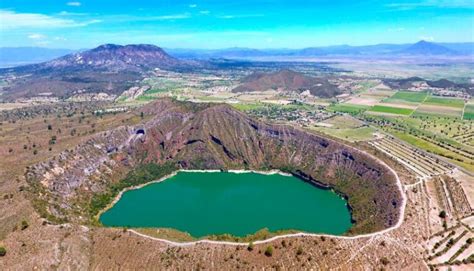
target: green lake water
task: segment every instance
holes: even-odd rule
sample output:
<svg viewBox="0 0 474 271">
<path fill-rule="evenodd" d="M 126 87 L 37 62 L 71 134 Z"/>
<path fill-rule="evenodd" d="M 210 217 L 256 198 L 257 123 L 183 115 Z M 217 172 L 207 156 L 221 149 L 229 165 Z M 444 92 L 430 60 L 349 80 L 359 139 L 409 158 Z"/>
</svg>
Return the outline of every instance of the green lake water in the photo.
<svg viewBox="0 0 474 271">
<path fill-rule="evenodd" d="M 271 231 L 290 229 L 308 232 L 340 235 L 347 231 L 351 226 L 351 217 L 345 200 L 332 191 L 320 189 L 295 177 L 276 174 L 272 175 L 266 175 L 254 173 L 244 173 L 240 174 L 225 172 L 180 172 L 176 175 L 159 183 L 153 183 L 138 189 L 125 192 L 116 204 L 100 216 L 100 220 L 104 226 L 173 228 L 188 233 L 195 237 L 202 237 L 207 235 L 228 233 L 240 237 L 254 233 L 260 229 L 267 228 Z"/>
</svg>

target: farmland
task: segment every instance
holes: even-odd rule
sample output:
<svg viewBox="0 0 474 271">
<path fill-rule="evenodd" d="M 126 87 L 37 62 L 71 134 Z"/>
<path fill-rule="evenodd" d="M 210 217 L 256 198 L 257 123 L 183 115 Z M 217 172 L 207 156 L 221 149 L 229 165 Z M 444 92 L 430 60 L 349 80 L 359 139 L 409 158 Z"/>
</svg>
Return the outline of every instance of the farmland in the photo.
<svg viewBox="0 0 474 271">
<path fill-rule="evenodd" d="M 362 141 L 373 139 L 376 129 L 367 125 L 363 122 L 355 118 L 348 115 L 336 115 L 316 124 L 315 126 L 311 126 L 310 129 L 325 134 L 345 140 L 353 142 Z"/>
<path fill-rule="evenodd" d="M 380 105 L 376 105 L 372 107 L 368 112 L 375 112 L 392 114 L 401 115 L 407 115 L 405 116 L 412 114 L 413 110 L 408 108 L 392 107 Z"/>
<path fill-rule="evenodd" d="M 467 104 L 464 110 L 463 119 L 468 120 L 474 120 L 474 104 Z"/>
<path fill-rule="evenodd" d="M 342 103 L 338 104 L 332 105 L 328 107 L 328 110 L 333 111 L 342 112 L 346 113 L 355 114 L 363 112 L 369 108 L 369 106 L 363 105 L 349 104 L 345 104 Z"/>
<path fill-rule="evenodd" d="M 383 136 L 382 138 L 368 142 L 374 147 L 392 157 L 407 168 L 409 170 L 413 171 L 418 178 L 425 179 L 438 175 L 450 172 L 454 168 L 442 161 L 411 146 L 401 142 L 392 137 Z"/>
<path fill-rule="evenodd" d="M 427 96 L 427 92 L 423 92 L 403 91 L 399 91 L 389 98 L 385 99 L 384 102 L 400 102 L 400 101 L 404 102 L 419 103 L 424 101 Z"/>
<path fill-rule="evenodd" d="M 426 104 L 443 106 L 450 107 L 461 108 L 461 110 L 464 106 L 464 102 L 462 99 L 450 98 L 441 97 L 429 96 L 425 101 L 424 103 Z"/>
</svg>

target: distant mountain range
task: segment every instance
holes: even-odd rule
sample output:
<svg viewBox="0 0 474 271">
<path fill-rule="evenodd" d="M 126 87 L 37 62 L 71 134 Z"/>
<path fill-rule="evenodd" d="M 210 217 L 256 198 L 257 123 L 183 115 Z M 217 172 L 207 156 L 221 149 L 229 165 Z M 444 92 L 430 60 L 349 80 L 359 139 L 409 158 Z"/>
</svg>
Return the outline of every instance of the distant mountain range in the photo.
<svg viewBox="0 0 474 271">
<path fill-rule="evenodd" d="M 208 59 L 217 58 L 242 59 L 279 57 L 292 58 L 344 56 L 349 57 L 391 57 L 410 56 L 414 57 L 419 56 L 474 56 L 474 43 L 435 43 L 422 40 L 414 44 L 385 44 L 358 46 L 341 45 L 321 47 L 312 47 L 300 49 L 258 49 L 246 48 L 206 49 L 165 49 L 166 53 L 175 58 L 192 59 Z M 4 47 L 0 49 L 0 67 L 10 67 L 34 63 L 38 63 L 48 61 L 69 54 L 86 50 L 53 49 L 34 47 L 20 47 L 16 48 L 8 47 Z M 116 49 L 123 52 L 122 56 L 127 57 L 127 50 L 126 46 L 112 45 L 102 45 L 105 46 L 118 46 Z M 147 55 L 146 52 L 143 56 L 145 60 Z M 150 46 L 149 50 L 152 45 L 141 45 L 144 46 Z M 142 64 L 147 64 L 144 60 Z"/>
<path fill-rule="evenodd" d="M 217 58 L 249 58 L 282 57 L 291 58 L 320 57 L 335 57 L 340 56 L 351 57 L 390 57 L 413 56 L 474 56 L 474 43 L 435 43 L 422 40 L 414 44 L 384 44 L 361 46 L 356 46 L 342 45 L 322 47 L 312 47 L 300 49 L 263 49 L 241 48 L 233 48 L 213 50 L 195 49 L 166 49 L 167 52 L 178 58 L 204 59 Z"/>
</svg>

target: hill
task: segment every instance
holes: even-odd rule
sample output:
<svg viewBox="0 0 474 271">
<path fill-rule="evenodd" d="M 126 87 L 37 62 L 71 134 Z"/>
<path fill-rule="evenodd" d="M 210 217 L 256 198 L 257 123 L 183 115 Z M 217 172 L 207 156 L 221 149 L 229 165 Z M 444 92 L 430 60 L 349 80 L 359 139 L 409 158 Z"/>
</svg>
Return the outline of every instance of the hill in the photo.
<svg viewBox="0 0 474 271">
<path fill-rule="evenodd" d="M 263 91 L 271 89 L 282 91 L 296 92 L 300 93 L 304 91 L 309 90 L 312 95 L 320 97 L 333 97 L 341 93 L 337 86 L 332 84 L 325 78 L 319 78 L 307 76 L 301 73 L 289 70 L 283 70 L 273 73 L 255 73 L 242 79 L 242 84 L 233 89 L 232 92 L 246 92 Z"/>
</svg>

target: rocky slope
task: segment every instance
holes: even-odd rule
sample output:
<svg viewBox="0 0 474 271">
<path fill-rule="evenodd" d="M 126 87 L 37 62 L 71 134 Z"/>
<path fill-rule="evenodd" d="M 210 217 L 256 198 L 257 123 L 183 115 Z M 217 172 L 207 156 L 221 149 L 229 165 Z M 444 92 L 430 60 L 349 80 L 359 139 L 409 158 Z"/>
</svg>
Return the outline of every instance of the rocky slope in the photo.
<svg viewBox="0 0 474 271">
<path fill-rule="evenodd" d="M 350 234 L 368 233 L 395 225 L 399 218 L 399 209 L 402 203 L 400 192 L 397 187 L 395 177 L 388 169 L 372 158 L 357 150 L 334 141 L 287 126 L 274 125 L 254 120 L 226 105 L 202 105 L 162 100 L 144 107 L 144 113 L 154 115 L 143 127 L 123 127 L 101 134 L 54 159 L 28 169 L 26 176 L 38 200 L 44 208 L 41 212 L 52 219 L 62 219 L 84 223 L 88 222 L 88 205 L 92 198 L 106 192 L 112 186 L 120 182 L 128 172 L 147 164 L 172 164 L 175 168 L 198 169 L 266 169 L 275 168 L 290 172 L 318 186 L 332 188 L 346 197 L 353 212 L 354 225 Z"/>
</svg>

